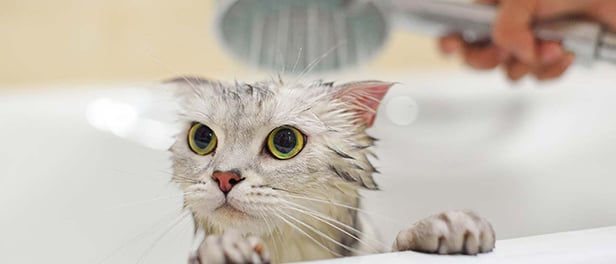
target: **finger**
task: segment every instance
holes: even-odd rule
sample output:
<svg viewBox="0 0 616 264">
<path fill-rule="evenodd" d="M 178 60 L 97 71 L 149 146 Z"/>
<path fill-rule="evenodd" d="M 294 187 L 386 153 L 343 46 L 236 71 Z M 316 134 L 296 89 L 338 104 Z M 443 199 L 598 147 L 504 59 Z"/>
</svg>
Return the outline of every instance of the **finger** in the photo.
<svg viewBox="0 0 616 264">
<path fill-rule="evenodd" d="M 542 65 L 551 65 L 558 61 L 563 60 L 565 53 L 561 44 L 557 42 L 551 41 L 545 41 L 540 43 L 539 44 L 538 49 L 539 63 Z"/>
<path fill-rule="evenodd" d="M 571 54 L 566 54 L 562 59 L 551 65 L 543 68 L 534 73 L 535 77 L 539 80 L 547 80 L 556 78 L 561 76 L 570 67 L 574 60 L 574 56 Z"/>
<path fill-rule="evenodd" d="M 225 258 L 224 251 L 220 244 L 220 237 L 216 236 L 207 236 L 203 242 L 198 251 L 201 261 L 207 261 L 207 263 L 212 263 L 216 264 L 221 263 L 225 263 Z"/>
<path fill-rule="evenodd" d="M 514 81 L 518 81 L 519 80 L 526 75 L 531 72 L 532 67 L 529 65 L 522 62 L 514 59 L 512 60 L 506 64 L 506 70 L 507 76 L 510 80 Z"/>
<path fill-rule="evenodd" d="M 605 0 L 601 1 L 592 1 L 591 5 L 588 9 L 587 14 L 592 17 L 597 19 L 613 30 L 616 30 L 616 14 L 616 1 L 610 0 Z"/>
<path fill-rule="evenodd" d="M 247 239 L 241 239 L 235 242 L 235 248 L 236 246 L 238 252 L 242 255 L 242 259 L 245 261 L 247 260 L 251 260 L 254 253 L 253 248 L 249 243 Z"/>
<path fill-rule="evenodd" d="M 608 6 L 614 6 L 616 9 L 616 2 L 610 1 L 592 1 L 586 0 L 582 1 L 578 0 L 542 0 L 540 1 L 536 1 L 536 7 L 532 13 L 532 15 L 538 18 L 551 18 L 561 16 L 580 14 L 590 14 L 592 11 L 609 9 Z M 495 0 L 478 0 L 475 2 L 486 4 L 496 4 L 501 1 Z M 612 9 L 611 12 L 605 12 L 611 16 L 609 17 L 614 17 L 613 15 L 616 10 Z"/>
<path fill-rule="evenodd" d="M 552 18 L 562 16 L 579 14 L 583 14 L 587 13 L 592 6 L 593 2 L 598 2 L 586 0 L 582 1 L 578 0 L 542 0 L 537 2 L 537 4 L 534 15 L 539 18 Z"/>
<path fill-rule="evenodd" d="M 533 14 L 537 5 L 537 0 L 503 0 L 493 29 L 493 40 L 497 46 L 501 47 L 512 54 L 521 61 L 529 65 L 535 64 L 535 39 L 530 27 L 533 18 Z"/>
<path fill-rule="evenodd" d="M 461 52 L 463 49 L 464 43 L 462 39 L 459 35 L 455 34 L 453 34 L 440 38 L 439 41 L 439 47 L 442 53 L 449 55 Z"/>
<path fill-rule="evenodd" d="M 498 66 L 502 61 L 502 56 L 501 52 L 498 47 L 494 46 L 495 45 L 481 46 L 467 45 L 464 49 L 463 53 L 465 62 L 470 66 L 477 69 L 492 69 Z"/>
<path fill-rule="evenodd" d="M 259 238 L 257 237 L 249 237 L 248 240 L 254 252 L 258 254 L 262 262 L 269 263 L 271 260 L 270 254 L 266 244 Z"/>
<path fill-rule="evenodd" d="M 225 257 L 232 263 L 243 263 L 245 258 L 245 253 L 241 251 L 239 244 L 242 240 L 241 235 L 238 231 L 231 230 L 224 233 L 221 238 L 221 242 Z"/>
</svg>

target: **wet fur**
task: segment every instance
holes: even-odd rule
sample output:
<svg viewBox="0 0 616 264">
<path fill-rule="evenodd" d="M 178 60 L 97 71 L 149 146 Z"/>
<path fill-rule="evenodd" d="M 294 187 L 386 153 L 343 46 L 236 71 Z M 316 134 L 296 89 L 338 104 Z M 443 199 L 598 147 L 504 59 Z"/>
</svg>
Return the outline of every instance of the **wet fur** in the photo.
<svg viewBox="0 0 616 264">
<path fill-rule="evenodd" d="M 274 262 L 282 262 L 328 258 L 377 252 L 385 250 L 367 238 L 366 225 L 358 216 L 356 208 L 360 207 L 359 189 L 378 189 L 372 175 L 377 171 L 368 159 L 374 139 L 365 132 L 367 125 L 361 113 L 374 116 L 375 108 L 370 102 L 378 104 L 379 98 L 370 97 L 359 84 L 336 85 L 332 83 L 285 83 L 281 81 L 268 81 L 250 84 L 214 82 L 196 78 L 181 78 L 166 83 L 177 89 L 181 104 L 181 122 L 183 128 L 171 150 L 172 154 L 174 180 L 184 192 L 184 207 L 192 212 L 196 227 L 204 230 L 208 234 L 219 234 L 232 228 L 244 234 L 258 235 L 265 241 L 271 252 Z M 305 148 L 295 157 L 289 160 L 276 160 L 263 151 L 266 137 L 273 129 L 283 125 L 294 126 L 307 136 Z M 218 145 L 213 155 L 197 156 L 188 147 L 186 134 L 192 122 L 200 122 L 212 128 L 218 137 Z M 232 206 L 222 206 L 226 199 L 210 176 L 216 170 L 221 171 L 238 170 L 246 179 L 234 187 L 227 197 L 227 202 Z"/>
</svg>

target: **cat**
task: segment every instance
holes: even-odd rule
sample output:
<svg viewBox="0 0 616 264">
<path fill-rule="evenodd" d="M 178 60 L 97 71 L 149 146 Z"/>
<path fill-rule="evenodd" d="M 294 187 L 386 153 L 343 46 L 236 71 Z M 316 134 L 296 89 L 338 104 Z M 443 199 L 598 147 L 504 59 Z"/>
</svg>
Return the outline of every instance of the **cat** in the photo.
<svg viewBox="0 0 616 264">
<path fill-rule="evenodd" d="M 388 250 L 372 238 L 376 235 L 358 211 L 360 206 L 359 189 L 378 190 L 372 175 L 377 172 L 368 159 L 375 139 L 366 133 L 366 129 L 373 125 L 379 104 L 393 83 L 374 81 L 353 82 L 339 85 L 329 82 L 286 82 L 275 80 L 252 83 L 225 83 L 192 77 L 176 79 L 166 82 L 178 91 L 181 107 L 182 130 L 171 148 L 173 179 L 184 193 L 184 207 L 192 213 L 196 229 L 203 230 L 207 234 L 200 246 L 190 258 L 188 263 L 258 263 L 304 261 L 384 252 Z M 490 223 L 471 211 L 448 211 L 419 221 L 399 233 L 390 250 L 396 251 L 411 250 L 428 253 L 449 254 L 475 254 L 493 251 L 496 235 Z"/>
</svg>

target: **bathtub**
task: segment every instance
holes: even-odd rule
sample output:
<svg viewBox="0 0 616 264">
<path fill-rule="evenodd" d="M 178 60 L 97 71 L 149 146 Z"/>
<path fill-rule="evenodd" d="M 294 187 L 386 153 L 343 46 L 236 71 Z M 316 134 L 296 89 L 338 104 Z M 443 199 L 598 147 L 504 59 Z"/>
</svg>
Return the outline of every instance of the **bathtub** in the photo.
<svg viewBox="0 0 616 264">
<path fill-rule="evenodd" d="M 489 219 L 495 227 L 498 240 L 495 252 L 477 257 L 435 256 L 407 252 L 334 260 L 330 263 L 416 262 L 421 263 L 508 263 L 519 260 L 561 263 L 616 263 L 616 98 L 616 70 L 607 66 L 591 69 L 576 69 L 559 81 L 537 86 L 531 80 L 512 86 L 497 73 L 454 72 L 380 77 L 401 82 L 386 97 L 370 134 L 380 139 L 375 150 L 379 158 L 374 164 L 382 173 L 375 176 L 382 191 L 364 193 L 364 206 L 387 244 L 392 241 L 398 230 L 425 216 L 449 209 L 473 209 Z M 36 92 L 5 92 L 0 97 L 0 252 L 0 263 L 184 263 L 189 250 L 194 244 L 190 218 L 181 214 L 181 196 L 170 180 L 170 163 L 165 149 L 170 145 L 175 131 L 169 110 L 172 105 L 163 92 L 152 88 L 152 84 L 117 85 L 82 87 L 67 86 Z"/>
</svg>

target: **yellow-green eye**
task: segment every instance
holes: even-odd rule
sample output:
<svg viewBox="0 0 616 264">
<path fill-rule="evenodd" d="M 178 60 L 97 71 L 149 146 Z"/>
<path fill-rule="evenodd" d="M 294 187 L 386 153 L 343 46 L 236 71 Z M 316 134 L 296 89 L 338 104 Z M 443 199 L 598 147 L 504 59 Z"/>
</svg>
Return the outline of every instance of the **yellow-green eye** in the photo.
<svg viewBox="0 0 616 264">
<path fill-rule="evenodd" d="M 282 126 L 273 130 L 269 135 L 267 139 L 267 149 L 270 154 L 274 157 L 278 159 L 285 160 L 290 159 L 297 155 L 303 148 L 305 143 L 305 137 L 300 131 L 293 127 L 287 126 Z"/>
<path fill-rule="evenodd" d="M 188 138 L 189 146 L 192 151 L 199 155 L 207 155 L 211 153 L 215 150 L 217 143 L 217 138 L 215 134 L 212 129 L 207 126 L 200 123 L 194 123 L 190 129 L 188 134 Z"/>
</svg>

